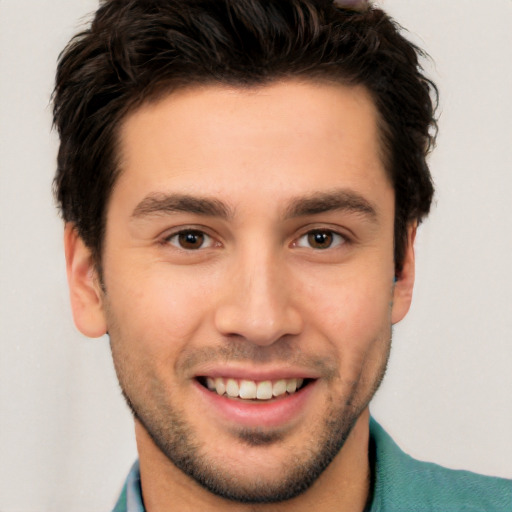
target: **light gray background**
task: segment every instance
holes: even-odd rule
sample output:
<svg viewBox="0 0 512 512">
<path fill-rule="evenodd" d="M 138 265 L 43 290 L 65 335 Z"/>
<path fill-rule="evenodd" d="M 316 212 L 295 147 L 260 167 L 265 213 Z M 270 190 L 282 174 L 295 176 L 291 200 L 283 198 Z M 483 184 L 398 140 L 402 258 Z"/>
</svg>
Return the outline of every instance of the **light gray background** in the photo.
<svg viewBox="0 0 512 512">
<path fill-rule="evenodd" d="M 512 273 L 511 266 L 512 244 L 512 0 L 383 0 L 379 3 L 389 10 L 431 54 L 437 65 L 428 69 L 442 91 L 441 133 L 431 165 L 437 186 L 436 206 L 429 220 L 421 227 L 417 248 L 417 287 L 410 315 L 395 331 L 392 359 L 385 382 L 373 405 L 373 413 L 406 451 L 419 458 L 436 461 L 447 466 L 512 477 Z M 135 454 L 131 418 L 121 398 L 111 364 L 107 339 L 87 340 L 76 331 L 70 317 L 61 240 L 62 230 L 50 193 L 57 143 L 55 134 L 50 132 L 49 100 L 57 55 L 79 26 L 82 15 L 96 8 L 96 0 L 0 0 L 0 507 L 1 512 L 86 512 L 110 509 Z"/>
</svg>

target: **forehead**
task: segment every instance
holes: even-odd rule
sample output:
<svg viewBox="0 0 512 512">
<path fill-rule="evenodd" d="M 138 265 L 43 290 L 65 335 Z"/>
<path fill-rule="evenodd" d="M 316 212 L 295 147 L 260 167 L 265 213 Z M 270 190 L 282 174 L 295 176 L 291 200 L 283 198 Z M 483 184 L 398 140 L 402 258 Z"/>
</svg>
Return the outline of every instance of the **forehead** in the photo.
<svg viewBox="0 0 512 512">
<path fill-rule="evenodd" d="M 112 201 L 120 191 L 132 192 L 122 197 L 134 201 L 143 193 L 172 192 L 219 196 L 236 203 L 247 199 L 247 193 L 252 192 L 254 198 L 272 198 L 274 203 L 288 195 L 303 195 L 333 188 L 368 188 L 377 183 L 390 187 L 380 156 L 376 108 L 369 93 L 362 87 L 350 87 L 337 84 L 286 81 L 261 87 L 238 88 L 223 86 L 194 87 L 175 92 L 155 102 L 142 106 L 126 118 L 120 131 L 120 176 L 114 190 Z"/>
</svg>

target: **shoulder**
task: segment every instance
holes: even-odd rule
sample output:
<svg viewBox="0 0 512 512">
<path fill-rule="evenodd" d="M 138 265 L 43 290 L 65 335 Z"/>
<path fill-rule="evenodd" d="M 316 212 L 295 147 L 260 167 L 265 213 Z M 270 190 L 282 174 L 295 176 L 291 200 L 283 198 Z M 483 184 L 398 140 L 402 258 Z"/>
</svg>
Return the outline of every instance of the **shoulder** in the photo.
<svg viewBox="0 0 512 512">
<path fill-rule="evenodd" d="M 374 488 L 371 512 L 406 512 L 484 512 L 512 512 L 512 480 L 481 475 L 467 471 L 449 469 L 435 464 L 416 460 L 403 452 L 383 429 L 372 418 L 371 429 L 371 449 L 374 467 Z"/>
</svg>

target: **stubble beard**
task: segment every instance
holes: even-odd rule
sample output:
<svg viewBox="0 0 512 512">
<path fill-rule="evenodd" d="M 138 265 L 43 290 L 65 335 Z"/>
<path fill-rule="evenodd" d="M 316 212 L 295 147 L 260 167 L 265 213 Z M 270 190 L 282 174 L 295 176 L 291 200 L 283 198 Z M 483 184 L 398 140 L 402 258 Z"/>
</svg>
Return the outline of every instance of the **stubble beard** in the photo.
<svg viewBox="0 0 512 512">
<path fill-rule="evenodd" d="M 310 488 L 336 456 L 342 448 L 358 418 L 368 405 L 384 377 L 390 350 L 391 340 L 389 335 L 388 345 L 377 372 L 373 376 L 364 396 L 360 396 L 360 386 L 354 385 L 350 395 L 338 401 L 331 399 L 323 421 L 301 445 L 290 451 L 289 458 L 281 462 L 282 468 L 280 479 L 250 478 L 241 477 L 236 467 L 230 468 L 210 456 L 181 411 L 172 404 L 162 385 L 152 392 L 152 406 L 148 407 L 148 397 L 136 396 L 128 391 L 125 378 L 130 372 L 126 372 L 118 358 L 114 357 L 117 375 L 124 397 L 135 418 L 144 428 L 158 448 L 175 466 L 210 492 L 222 498 L 240 503 L 249 504 L 277 503 L 294 498 Z M 233 441 L 249 447 L 259 447 L 270 446 L 284 441 L 285 434 L 258 429 L 244 428 L 233 432 Z M 130 389 L 138 389 L 136 382 Z"/>
<path fill-rule="evenodd" d="M 294 498 L 309 489 L 339 452 L 362 411 L 347 414 L 345 408 L 341 414 L 333 409 L 326 415 L 321 435 L 302 445 L 300 453 L 291 453 L 288 459 L 283 464 L 282 477 L 270 479 L 254 477 L 249 480 L 240 477 L 236 467 L 228 468 L 221 462 L 214 461 L 210 456 L 206 454 L 187 423 L 177 411 L 167 409 L 164 420 L 146 415 L 147 411 L 135 406 L 123 390 L 123 395 L 135 418 L 144 428 L 161 452 L 178 468 L 208 491 L 222 498 L 239 503 L 250 504 L 276 503 Z M 243 428 L 233 432 L 233 442 L 238 442 L 248 447 L 263 447 L 282 442 L 286 436 L 278 432 L 267 432 L 260 429 Z"/>
</svg>

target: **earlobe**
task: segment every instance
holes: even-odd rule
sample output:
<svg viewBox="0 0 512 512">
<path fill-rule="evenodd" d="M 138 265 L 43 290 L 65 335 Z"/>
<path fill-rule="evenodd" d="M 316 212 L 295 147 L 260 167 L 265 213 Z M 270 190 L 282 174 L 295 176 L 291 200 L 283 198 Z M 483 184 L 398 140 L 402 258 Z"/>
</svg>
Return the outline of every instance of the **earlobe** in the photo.
<svg viewBox="0 0 512 512">
<path fill-rule="evenodd" d="M 103 305 L 103 295 L 90 249 L 85 244 L 72 223 L 67 223 L 65 227 L 64 240 L 67 273 L 71 304 L 75 325 L 85 336 L 95 338 L 106 334 L 107 328 Z"/>
<path fill-rule="evenodd" d="M 392 315 L 391 319 L 393 324 L 400 322 L 406 315 L 410 307 L 412 299 L 415 276 L 415 261 L 414 244 L 417 227 L 417 222 L 409 224 L 407 228 L 407 244 L 402 269 L 399 276 L 395 276 L 395 281 L 393 295 Z"/>
</svg>

